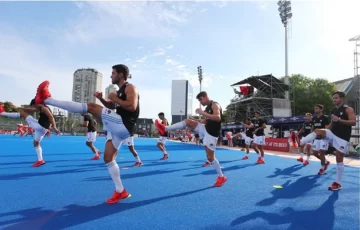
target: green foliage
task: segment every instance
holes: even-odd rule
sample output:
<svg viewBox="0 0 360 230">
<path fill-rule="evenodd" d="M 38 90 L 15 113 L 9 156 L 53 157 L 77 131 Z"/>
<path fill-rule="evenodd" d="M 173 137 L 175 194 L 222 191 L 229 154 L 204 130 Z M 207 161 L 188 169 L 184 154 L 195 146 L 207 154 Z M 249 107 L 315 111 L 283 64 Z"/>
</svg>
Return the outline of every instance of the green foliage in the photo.
<svg viewBox="0 0 360 230">
<path fill-rule="evenodd" d="M 315 104 L 320 104 L 324 106 L 324 114 L 328 114 L 333 107 L 332 94 L 336 89 L 335 85 L 327 80 L 321 78 L 313 79 L 300 74 L 296 74 L 289 77 L 290 87 L 290 99 L 292 103 L 292 109 L 294 109 L 294 103 L 295 105 L 295 114 L 300 115 L 304 114 L 308 112 L 313 113 L 314 109 L 313 108 Z M 279 79 L 283 80 L 284 78 Z"/>
<path fill-rule="evenodd" d="M 12 108 L 12 106 L 11 108 L 12 103 L 8 101 L 4 101 L 6 102 L 0 102 L 0 104 L 4 104 L 4 108 L 6 112 L 17 112 L 17 110 Z"/>
<path fill-rule="evenodd" d="M 239 103 L 235 104 L 230 104 L 226 107 L 226 111 L 224 111 L 225 117 L 224 115 L 223 121 L 224 123 L 233 122 L 238 123 L 242 122 L 246 115 L 245 108 Z"/>
</svg>

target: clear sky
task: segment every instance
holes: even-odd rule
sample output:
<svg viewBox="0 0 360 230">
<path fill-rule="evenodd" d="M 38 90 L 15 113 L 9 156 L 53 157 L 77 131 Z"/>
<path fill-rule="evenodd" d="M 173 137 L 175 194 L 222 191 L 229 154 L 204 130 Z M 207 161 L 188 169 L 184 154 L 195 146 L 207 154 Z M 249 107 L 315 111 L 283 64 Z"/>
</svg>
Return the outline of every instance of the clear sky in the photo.
<svg viewBox="0 0 360 230">
<path fill-rule="evenodd" d="M 71 100 L 72 82 L 73 73 L 76 69 L 89 67 L 97 69 L 104 74 L 103 85 L 104 89 L 110 82 L 111 65 L 123 63 L 129 66 L 133 79 L 130 81 L 138 87 L 141 99 L 141 117 L 154 118 L 160 110 L 170 117 L 171 79 L 189 79 L 194 88 L 194 94 L 199 91 L 197 72 L 197 66 L 202 65 L 204 78 L 204 89 L 225 108 L 234 95 L 230 85 L 252 75 L 272 73 L 276 77 L 284 76 L 284 29 L 278 14 L 276 1 L 220 2 L 198 2 L 0 2 L 0 101 L 12 101 L 17 104 L 27 104 L 34 97 L 37 85 L 44 80 L 50 80 L 53 98 Z M 293 16 L 290 26 L 289 55 L 289 74 L 300 73 L 313 78 L 320 77 L 335 81 L 353 76 L 353 57 L 354 45 L 349 39 L 360 34 L 360 1 L 347 0 L 341 1 L 329 0 L 323 1 L 292 1 Z M 198 104 L 194 99 L 194 111 Z"/>
</svg>

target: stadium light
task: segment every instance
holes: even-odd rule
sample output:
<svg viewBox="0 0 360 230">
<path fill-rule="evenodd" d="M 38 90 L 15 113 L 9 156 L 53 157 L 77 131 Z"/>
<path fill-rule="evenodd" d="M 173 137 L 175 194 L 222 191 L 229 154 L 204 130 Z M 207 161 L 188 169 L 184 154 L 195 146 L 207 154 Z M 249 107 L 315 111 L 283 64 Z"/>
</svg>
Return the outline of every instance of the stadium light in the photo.
<svg viewBox="0 0 360 230">
<path fill-rule="evenodd" d="M 202 73 L 202 67 L 200 66 L 197 67 L 198 71 L 198 76 L 200 87 L 200 93 L 202 90 L 202 82 L 203 78 Z M 200 104 L 199 107 L 200 109 L 201 107 L 201 103 L 198 104 Z"/>
<path fill-rule="evenodd" d="M 277 3 L 279 7 L 278 9 L 280 18 L 283 25 L 284 25 L 285 31 L 285 84 L 289 85 L 288 66 L 288 29 L 287 27 L 289 19 L 293 18 L 292 17 L 291 8 L 291 1 L 281 0 L 277 2 Z M 285 94 L 285 99 L 289 99 L 289 93 L 287 90 Z"/>
</svg>

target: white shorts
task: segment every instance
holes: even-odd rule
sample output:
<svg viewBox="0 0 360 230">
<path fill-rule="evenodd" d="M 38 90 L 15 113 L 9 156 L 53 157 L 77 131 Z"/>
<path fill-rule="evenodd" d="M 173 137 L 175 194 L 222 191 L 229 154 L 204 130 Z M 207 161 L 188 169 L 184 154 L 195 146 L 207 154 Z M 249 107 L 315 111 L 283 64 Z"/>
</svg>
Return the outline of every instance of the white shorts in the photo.
<svg viewBox="0 0 360 230">
<path fill-rule="evenodd" d="M 25 120 L 29 126 L 29 127 L 33 128 L 34 132 L 34 140 L 41 142 L 41 141 L 45 135 L 47 131 L 47 130 L 38 123 L 38 120 L 34 119 L 31 115 L 28 115 Z"/>
<path fill-rule="evenodd" d="M 255 134 L 254 139 L 254 143 L 257 145 L 263 145 L 261 146 L 265 145 L 265 136 L 256 136 Z"/>
<path fill-rule="evenodd" d="M 128 137 L 124 142 L 128 145 L 126 146 L 134 146 L 134 136 L 132 136 Z"/>
<path fill-rule="evenodd" d="M 313 145 L 313 142 L 309 141 L 311 142 L 304 143 L 304 145 Z M 301 139 L 301 141 L 305 138 L 303 136 Z M 303 142 L 301 142 L 301 143 L 302 143 Z"/>
<path fill-rule="evenodd" d="M 214 151 L 216 150 L 216 148 L 218 137 L 215 137 L 207 133 L 206 129 L 204 124 L 198 123 L 198 124 L 194 131 L 199 134 L 200 138 L 201 139 L 203 140 L 203 144 L 211 150 Z"/>
<path fill-rule="evenodd" d="M 162 143 L 164 146 L 168 138 L 164 136 L 160 136 L 158 140 L 158 143 Z"/>
<path fill-rule="evenodd" d="M 329 147 L 329 141 L 324 139 L 315 139 L 312 145 L 312 150 L 317 151 L 322 150 L 327 151 Z"/>
<path fill-rule="evenodd" d="M 331 142 L 333 147 L 338 151 L 342 153 L 347 154 L 350 146 L 350 142 L 349 142 L 338 137 L 331 132 L 331 130 L 325 129 L 326 133 L 326 140 L 329 142 Z"/>
<path fill-rule="evenodd" d="M 105 108 L 103 108 L 101 116 L 103 125 L 106 127 L 107 135 L 107 141 L 111 139 L 114 146 L 117 150 L 119 150 L 123 141 L 129 137 L 130 137 L 130 133 L 124 125 L 121 116 L 112 110 Z"/>
<path fill-rule="evenodd" d="M 95 142 L 96 141 L 96 137 L 97 133 L 96 131 L 94 132 L 88 132 L 87 135 L 87 140 L 85 141 L 90 142 Z"/>
<path fill-rule="evenodd" d="M 247 136 L 246 133 L 241 133 L 242 139 L 246 140 L 245 141 L 245 145 L 250 146 L 252 141 L 253 141 L 253 139 Z"/>
</svg>

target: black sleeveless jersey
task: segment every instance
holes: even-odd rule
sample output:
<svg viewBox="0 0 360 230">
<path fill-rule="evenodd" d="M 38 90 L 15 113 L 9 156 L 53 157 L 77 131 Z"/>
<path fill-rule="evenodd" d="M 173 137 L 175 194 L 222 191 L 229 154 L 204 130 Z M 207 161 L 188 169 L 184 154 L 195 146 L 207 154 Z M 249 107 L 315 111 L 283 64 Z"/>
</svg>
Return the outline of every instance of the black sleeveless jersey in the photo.
<svg viewBox="0 0 360 230">
<path fill-rule="evenodd" d="M 220 106 L 220 121 L 215 121 L 210 119 L 206 119 L 205 130 L 206 128 L 207 133 L 214 137 L 219 137 L 221 129 L 222 112 L 222 108 Z M 213 114 L 212 105 L 216 103 L 217 105 L 218 103 L 214 101 L 210 101 L 210 104 L 205 108 L 205 112 L 209 114 Z"/>
<path fill-rule="evenodd" d="M 346 141 L 350 141 L 352 129 L 352 126 L 346 125 L 339 122 L 333 122 L 332 125 L 331 130 L 333 134 L 342 139 Z M 348 114 L 346 113 L 346 109 L 350 106 L 346 105 L 343 105 L 338 108 L 334 108 L 330 113 L 338 117 L 342 120 L 349 120 Z"/>
<path fill-rule="evenodd" d="M 254 126 L 251 128 L 246 128 L 246 132 L 245 133 L 247 137 L 253 138 L 253 133 L 255 129 Z"/>
<path fill-rule="evenodd" d="M 253 123 L 255 128 L 256 129 L 260 127 L 264 127 L 263 126 L 265 123 L 265 121 L 261 118 L 257 119 L 255 119 Z M 264 129 L 261 129 L 259 130 L 254 134 L 257 136 L 265 136 Z"/>
<path fill-rule="evenodd" d="M 312 122 L 313 122 L 313 126 L 314 130 L 317 129 L 325 129 L 325 125 L 326 126 L 330 124 L 329 118 L 327 116 L 323 115 L 319 116 L 321 117 L 314 116 Z M 321 137 L 317 137 L 316 139 L 322 139 Z"/>
<path fill-rule="evenodd" d="M 48 117 L 44 112 L 40 111 L 39 116 L 38 122 L 43 128 L 48 129 L 49 129 L 51 122 L 50 124 L 50 119 Z M 49 107 L 47 106 L 43 106 L 46 107 L 48 110 L 49 108 L 50 114 L 51 112 L 51 111 Z"/>
<path fill-rule="evenodd" d="M 308 135 L 312 132 L 313 124 L 313 122 L 311 121 L 307 121 L 303 123 L 303 132 L 301 134 L 302 137 L 304 137 Z"/>
<path fill-rule="evenodd" d="M 168 126 L 169 124 L 167 120 L 165 118 L 162 122 L 163 125 Z M 168 132 L 165 132 L 164 135 L 159 135 L 163 137 L 168 137 Z"/>
<path fill-rule="evenodd" d="M 87 125 L 88 131 L 89 132 L 95 132 L 96 130 L 93 118 L 89 115 L 84 115 L 84 121 L 88 121 L 88 127 Z"/>
<path fill-rule="evenodd" d="M 121 116 L 124 126 L 125 126 L 130 134 L 131 135 L 133 135 L 133 131 L 136 123 L 139 116 L 140 108 L 139 101 L 138 99 L 138 104 L 134 112 L 132 112 L 123 108 L 119 105 L 115 103 L 116 111 L 117 114 Z M 118 98 L 125 101 L 127 97 L 126 98 L 125 89 L 128 85 L 130 85 L 127 81 L 117 92 L 117 94 Z M 139 95 L 138 98 L 139 100 Z"/>
</svg>

